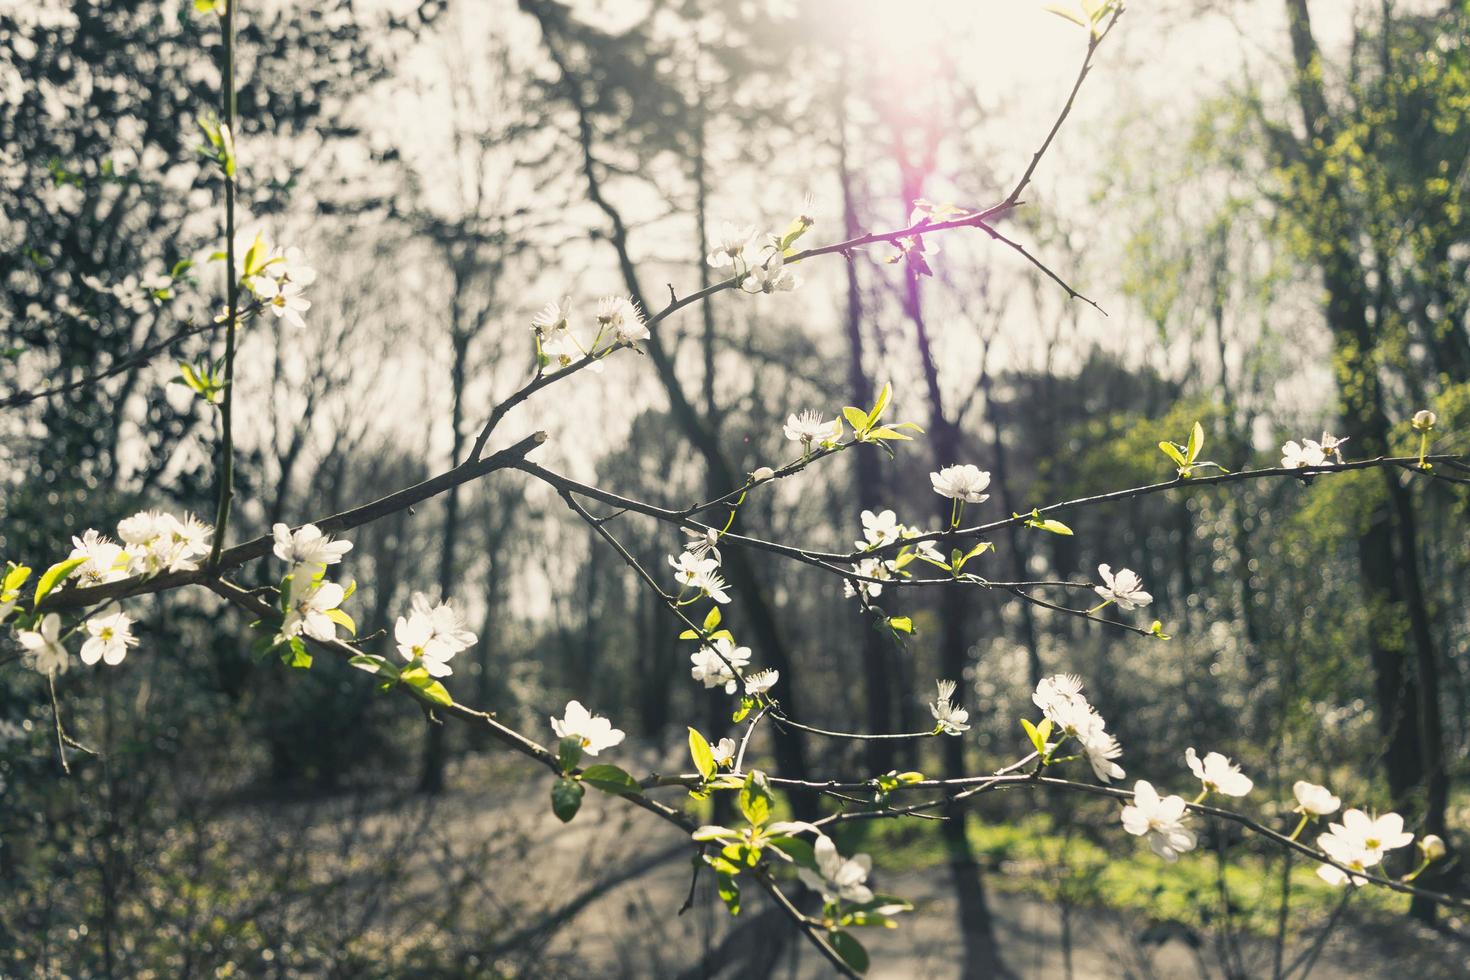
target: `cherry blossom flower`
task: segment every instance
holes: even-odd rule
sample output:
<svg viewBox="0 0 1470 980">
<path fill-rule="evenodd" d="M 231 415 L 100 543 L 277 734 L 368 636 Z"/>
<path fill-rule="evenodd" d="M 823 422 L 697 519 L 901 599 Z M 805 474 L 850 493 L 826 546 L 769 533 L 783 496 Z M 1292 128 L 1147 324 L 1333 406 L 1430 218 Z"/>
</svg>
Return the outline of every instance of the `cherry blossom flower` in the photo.
<svg viewBox="0 0 1470 980">
<path fill-rule="evenodd" d="M 303 250 L 295 246 L 290 246 L 272 260 L 268 267 L 279 279 L 302 287 L 310 285 L 317 279 L 317 270 L 306 264 Z"/>
<path fill-rule="evenodd" d="M 1351 872 L 1362 872 L 1379 864 L 1387 851 L 1405 846 L 1413 840 L 1413 834 L 1405 831 L 1403 817 L 1393 812 L 1374 818 L 1357 808 L 1344 811 L 1342 823 L 1332 823 L 1328 832 L 1318 836 L 1317 845 L 1328 857 L 1347 867 L 1349 871 L 1323 864 L 1317 871 L 1318 876 L 1331 885 L 1351 884 L 1355 886 L 1365 883 L 1367 878 Z"/>
<path fill-rule="evenodd" d="M 669 564 L 675 569 L 675 577 L 683 587 L 699 589 L 717 603 L 727 603 L 731 600 L 726 590 L 728 586 L 719 571 L 719 562 L 713 558 L 701 558 L 692 553 L 686 551 L 677 558 L 668 557 Z"/>
<path fill-rule="evenodd" d="M 1427 410 L 1419 410 L 1414 413 L 1411 420 L 1411 426 L 1415 431 L 1424 432 L 1431 431 L 1437 424 L 1437 415 L 1433 411 Z"/>
<path fill-rule="evenodd" d="M 1399 814 L 1390 812 L 1375 818 L 1358 809 L 1349 809 L 1343 812 L 1342 823 L 1331 823 L 1329 833 L 1361 850 L 1367 859 L 1366 865 L 1371 866 L 1380 862 L 1387 851 L 1405 846 L 1412 842 L 1414 835 L 1404 830 L 1404 820 Z"/>
<path fill-rule="evenodd" d="M 1172 864 L 1179 855 L 1196 847 L 1196 836 L 1185 826 L 1186 802 L 1176 794 L 1161 798 L 1153 786 L 1147 781 L 1140 780 L 1135 783 L 1133 802 L 1122 809 L 1121 820 L 1125 831 L 1133 835 L 1145 837 L 1155 854 Z"/>
<path fill-rule="evenodd" d="M 1230 796 L 1241 797 L 1247 795 L 1253 787 L 1253 781 L 1242 772 L 1239 767 L 1222 754 L 1217 752 L 1209 752 L 1201 761 L 1193 747 L 1189 747 L 1185 754 L 1187 764 L 1195 776 L 1200 779 L 1206 792 L 1215 791 Z"/>
<path fill-rule="evenodd" d="M 647 339 L 650 335 L 648 328 L 635 304 L 628 297 L 611 296 L 600 299 L 597 316 L 600 334 L 610 332 L 619 344 L 632 344 L 637 341 Z"/>
<path fill-rule="evenodd" d="M 851 598 L 861 594 L 871 597 L 878 597 L 882 592 L 883 587 L 879 581 L 868 581 L 871 579 L 892 580 L 894 563 L 890 561 L 885 561 L 876 558 L 866 558 L 851 566 L 852 571 L 863 578 L 859 580 L 845 579 L 843 585 L 845 597 Z"/>
<path fill-rule="evenodd" d="M 152 574 L 161 571 L 184 571 L 198 569 L 194 559 L 205 556 L 210 550 L 211 527 L 188 513 L 182 521 L 169 514 L 156 511 L 144 511 L 125 519 L 118 524 L 118 534 L 125 544 L 131 572 Z"/>
<path fill-rule="evenodd" d="M 727 694 L 734 694 L 738 688 L 738 679 L 733 669 L 743 671 L 750 661 L 752 653 L 748 647 L 738 647 L 728 638 L 718 637 L 691 654 L 691 675 L 694 680 L 702 683 L 706 689 L 723 685 Z"/>
<path fill-rule="evenodd" d="M 1419 840 L 1419 849 L 1426 864 L 1443 858 L 1447 852 L 1447 846 L 1442 838 L 1434 834 L 1429 834 Z"/>
<path fill-rule="evenodd" d="M 1114 574 L 1108 564 L 1103 564 L 1098 567 L 1099 575 L 1106 585 L 1094 587 L 1094 591 L 1105 600 L 1116 603 L 1121 609 L 1128 610 L 1152 603 L 1152 595 L 1143 589 L 1141 579 L 1135 572 L 1125 568 Z"/>
<path fill-rule="evenodd" d="M 956 688 L 956 682 L 952 680 L 936 680 L 938 699 L 929 705 L 932 714 L 936 720 L 938 728 L 946 734 L 957 736 L 970 729 L 967 710 L 954 705 L 952 701 Z"/>
<path fill-rule="evenodd" d="M 1336 812 L 1341 806 L 1341 799 L 1334 795 L 1325 787 L 1305 781 L 1299 780 L 1293 784 L 1293 792 L 1298 804 L 1295 811 L 1318 818 Z"/>
<path fill-rule="evenodd" d="M 734 738 L 724 737 L 710 747 L 714 760 L 718 766 L 733 766 L 737 752 L 737 744 Z"/>
<path fill-rule="evenodd" d="M 1039 682 L 1032 697 L 1033 702 L 1040 708 L 1047 717 L 1052 717 L 1053 712 L 1059 705 L 1082 697 L 1083 682 L 1079 676 L 1072 674 L 1057 674 L 1043 679 Z"/>
<path fill-rule="evenodd" d="M 70 559 L 83 558 L 87 560 L 71 574 L 84 586 L 94 586 L 119 580 L 128 576 L 128 559 L 122 547 L 93 529 L 88 529 L 80 537 L 72 536 L 73 549 L 69 555 Z"/>
<path fill-rule="evenodd" d="M 336 583 L 317 580 L 301 571 L 290 577 L 287 608 L 278 637 L 278 642 L 302 635 L 326 642 L 336 638 L 336 622 L 329 613 L 338 608 L 346 596 L 344 588 Z"/>
<path fill-rule="evenodd" d="M 944 497 L 973 504 L 983 503 L 990 496 L 984 492 L 990 484 L 991 476 L 989 472 L 983 471 L 973 465 L 965 464 L 948 466 L 930 474 L 931 482 L 934 492 Z"/>
<path fill-rule="evenodd" d="M 616 746 L 624 740 L 626 734 L 621 730 L 615 729 L 608 718 L 592 715 L 577 699 L 567 702 L 562 719 L 550 718 L 552 729 L 559 738 L 575 737 L 580 740 L 581 746 L 588 756 L 596 756 L 602 750 Z"/>
<path fill-rule="evenodd" d="M 131 631 L 133 620 L 114 603 L 86 621 L 86 629 L 90 635 L 81 648 L 80 659 L 88 666 L 94 665 L 100 660 L 109 666 L 119 665 L 124 659 L 128 648 L 137 645 L 138 641 Z"/>
<path fill-rule="evenodd" d="M 769 294 L 780 291 L 790 291 L 796 288 L 800 281 L 794 272 L 784 265 L 785 257 L 779 250 L 775 250 L 762 264 L 752 266 L 740 284 L 741 290 L 753 294 Z"/>
<path fill-rule="evenodd" d="M 906 530 L 904 525 L 898 522 L 894 510 L 886 509 L 876 514 L 870 510 L 864 510 L 861 514 L 861 520 L 864 530 L 864 540 L 855 543 L 859 549 L 870 549 L 879 547 L 899 540 Z"/>
<path fill-rule="evenodd" d="M 706 259 L 707 265 L 716 269 L 735 268 L 737 260 L 741 259 L 746 248 L 751 246 L 756 233 L 754 226 L 741 227 L 725 220 L 720 225 L 717 233 L 711 243 L 713 247 Z"/>
<path fill-rule="evenodd" d="M 843 432 L 843 426 L 840 419 L 825 420 L 816 410 L 805 410 L 798 414 L 790 414 L 783 428 L 784 435 L 788 440 L 801 443 L 804 455 L 809 454 L 814 444 L 820 446 L 840 440 Z"/>
<path fill-rule="evenodd" d="M 1114 779 L 1124 778 L 1126 773 L 1114 760 L 1122 756 L 1122 748 L 1116 738 L 1104 730 L 1101 716 L 1095 716 L 1098 722 L 1078 735 L 1085 756 L 1098 780 L 1106 785 Z"/>
<path fill-rule="evenodd" d="M 840 856 L 832 839 L 823 834 L 816 838 L 814 849 L 817 871 L 799 867 L 798 874 L 806 886 L 820 893 L 826 902 L 847 901 L 859 904 L 872 901 L 873 893 L 866 883 L 871 867 L 871 857 L 864 853 L 845 859 Z"/>
<path fill-rule="evenodd" d="M 477 635 L 466 628 L 462 616 L 446 601 L 432 606 L 426 594 L 416 593 L 412 596 L 410 616 L 398 618 L 395 627 L 395 638 L 400 654 L 408 661 L 419 659 L 432 677 L 450 676 L 453 672 L 448 662 L 456 654 L 477 642 Z"/>
<path fill-rule="evenodd" d="M 60 638 L 60 616 L 54 612 L 43 616 L 36 630 L 21 630 L 16 633 L 16 637 L 26 652 L 27 663 L 38 672 L 50 676 L 65 672 L 69 666 L 69 656 Z"/>
<path fill-rule="evenodd" d="M 745 694 L 753 696 L 765 694 L 776 684 L 779 678 L 779 672 L 774 669 L 768 668 L 753 674 L 747 675 L 745 679 Z"/>
<path fill-rule="evenodd" d="M 751 478 L 753 482 L 758 483 L 774 479 L 776 473 L 771 467 L 763 466 L 752 471 Z"/>
<path fill-rule="evenodd" d="M 1336 438 L 1324 432 L 1320 441 L 1302 440 L 1300 444 L 1293 440 L 1283 444 L 1281 466 L 1290 469 L 1321 466 L 1343 462 L 1340 447 L 1349 440 Z"/>
<path fill-rule="evenodd" d="M 569 301 L 565 299 L 559 303 L 554 301 L 547 304 L 531 318 L 532 329 L 543 336 L 568 330 L 570 314 Z"/>
<path fill-rule="evenodd" d="M 302 566 L 324 567 L 339 562 L 344 554 L 352 549 L 353 543 L 346 541 L 334 541 L 330 536 L 324 535 L 314 524 L 306 524 L 294 531 L 285 523 L 275 523 L 273 527 L 274 555 L 295 569 Z"/>
<path fill-rule="evenodd" d="M 703 530 L 684 529 L 683 533 L 686 538 L 685 553 L 700 559 L 711 558 L 718 563 L 723 559 L 717 547 L 720 535 L 719 531 L 711 527 Z"/>
<path fill-rule="evenodd" d="M 259 276 L 254 278 L 252 288 L 255 294 L 277 318 L 283 318 L 289 323 L 298 328 L 305 328 L 304 314 L 313 304 L 302 295 L 303 287 L 295 282 L 285 281 Z"/>
</svg>

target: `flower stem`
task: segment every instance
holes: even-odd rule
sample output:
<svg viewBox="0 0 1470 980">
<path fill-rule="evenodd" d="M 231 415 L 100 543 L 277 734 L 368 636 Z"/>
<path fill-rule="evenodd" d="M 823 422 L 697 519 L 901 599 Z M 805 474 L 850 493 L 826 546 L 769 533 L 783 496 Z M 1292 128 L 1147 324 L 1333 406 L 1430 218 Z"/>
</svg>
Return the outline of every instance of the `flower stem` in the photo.
<svg viewBox="0 0 1470 980">
<path fill-rule="evenodd" d="M 1310 819 L 1310 814 L 1303 813 L 1296 827 L 1289 836 L 1288 839 L 1295 842 L 1308 824 Z"/>
<path fill-rule="evenodd" d="M 238 306 L 238 280 L 235 263 L 235 174 L 238 169 L 235 159 L 236 100 L 234 70 L 235 42 L 235 0 L 227 0 L 222 17 L 223 41 L 222 61 L 224 124 L 230 136 L 227 146 L 231 155 L 224 163 L 226 225 L 225 238 L 227 289 L 226 350 L 223 372 L 223 398 L 221 404 L 221 440 L 219 452 L 216 517 L 208 568 L 218 568 L 229 519 L 233 494 L 233 452 L 232 411 Z"/>
</svg>

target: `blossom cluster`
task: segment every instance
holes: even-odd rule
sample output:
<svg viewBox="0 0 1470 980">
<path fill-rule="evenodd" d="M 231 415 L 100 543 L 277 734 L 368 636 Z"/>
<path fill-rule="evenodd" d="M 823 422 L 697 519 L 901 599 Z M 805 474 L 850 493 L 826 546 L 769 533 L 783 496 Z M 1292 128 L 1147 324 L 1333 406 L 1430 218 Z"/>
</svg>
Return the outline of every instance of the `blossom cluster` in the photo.
<svg viewBox="0 0 1470 980">
<path fill-rule="evenodd" d="M 304 315 L 312 303 L 304 297 L 304 289 L 316 280 L 316 270 L 307 264 L 302 250 L 294 246 L 283 248 L 269 245 L 260 231 L 239 233 L 234 241 L 239 281 L 274 315 L 299 328 L 305 328 Z"/>
<path fill-rule="evenodd" d="M 601 371 L 601 364 L 595 362 L 617 346 L 631 346 L 650 337 L 650 331 L 642 313 L 630 297 L 608 296 L 599 300 L 595 317 L 597 331 L 590 344 L 584 346 L 573 323 L 574 316 L 569 299 L 548 303 L 531 318 L 531 325 L 536 337 L 537 349 L 544 365 L 565 368 L 588 358 L 594 359 L 592 370 Z"/>
<path fill-rule="evenodd" d="M 1282 457 L 1281 468 L 1292 469 L 1340 464 L 1344 461 L 1340 448 L 1349 440 L 1345 438 L 1339 439 L 1324 431 L 1320 440 L 1303 439 L 1299 442 L 1295 440 L 1288 441 L 1281 447 Z"/>
<path fill-rule="evenodd" d="M 789 245 L 796 235 L 757 234 L 755 226 L 739 226 L 729 222 L 722 222 L 713 241 L 713 249 L 706 259 L 708 266 L 718 270 L 728 270 L 737 277 L 741 290 L 753 294 L 765 294 L 794 290 L 800 283 L 800 279 L 786 264 Z M 811 218 L 799 219 L 798 224 L 805 220 L 802 231 L 811 224 Z"/>
</svg>

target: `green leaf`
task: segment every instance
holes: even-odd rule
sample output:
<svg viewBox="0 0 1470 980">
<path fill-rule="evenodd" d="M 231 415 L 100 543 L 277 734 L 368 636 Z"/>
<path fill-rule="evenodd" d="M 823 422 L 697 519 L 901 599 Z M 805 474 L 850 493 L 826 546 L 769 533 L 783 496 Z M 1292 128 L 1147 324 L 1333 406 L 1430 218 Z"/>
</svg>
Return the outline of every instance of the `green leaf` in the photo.
<svg viewBox="0 0 1470 980">
<path fill-rule="evenodd" d="M 843 925 L 854 927 L 868 927 L 897 928 L 897 922 L 890 917 L 875 912 L 859 910 L 844 916 L 842 920 Z"/>
<path fill-rule="evenodd" d="M 8 596 L 12 593 L 17 592 L 29 577 L 32 571 L 31 567 L 12 563 L 8 563 L 3 582 L 0 586 L 0 595 Z"/>
<path fill-rule="evenodd" d="M 711 778 L 717 773 L 718 769 L 710 744 L 704 736 L 692 727 L 688 727 L 688 742 L 691 755 L 696 768 L 706 780 Z"/>
<path fill-rule="evenodd" d="M 66 559 L 51 566 L 42 575 L 38 581 L 34 597 L 33 608 L 37 608 L 46 595 L 88 559 L 84 557 Z"/>
<path fill-rule="evenodd" d="M 436 680 L 431 679 L 428 683 L 415 686 L 426 698 L 435 703 L 446 706 L 452 705 L 455 701 L 443 684 Z"/>
<path fill-rule="evenodd" d="M 617 766 L 609 764 L 597 764 L 584 769 L 580 775 L 581 781 L 603 792 L 615 795 L 637 794 L 641 792 L 641 786 L 632 776 Z"/>
<path fill-rule="evenodd" d="M 313 658 L 300 637 L 292 637 L 286 645 L 286 649 L 282 654 L 282 662 L 292 669 L 308 669 L 312 666 Z"/>
<path fill-rule="evenodd" d="M 579 810 L 585 791 L 582 785 L 575 780 L 564 776 L 554 783 L 551 792 L 552 809 L 557 818 L 564 823 L 570 822 Z"/>
<path fill-rule="evenodd" d="M 847 966 L 857 973 L 865 973 L 869 966 L 869 958 L 867 952 L 861 943 L 845 931 L 837 930 L 829 933 L 828 940 L 830 944 Z"/>
<path fill-rule="evenodd" d="M 1036 726 L 1027 719 L 1021 718 L 1021 724 L 1034 748 L 1037 753 L 1044 753 L 1046 742 L 1045 738 Z"/>
<path fill-rule="evenodd" d="M 1159 449 L 1164 453 L 1182 469 L 1188 467 L 1188 462 L 1178 446 L 1168 441 L 1161 441 L 1158 445 Z"/>
<path fill-rule="evenodd" d="M 873 426 L 881 416 L 890 401 L 892 388 L 891 382 L 885 382 L 872 409 L 867 416 L 867 424 L 864 428 Z"/>
<path fill-rule="evenodd" d="M 1089 25 L 1076 13 L 1060 5 L 1048 5 L 1043 9 L 1085 28 Z"/>
<path fill-rule="evenodd" d="M 747 777 L 738 797 L 739 808 L 749 823 L 756 828 L 762 826 L 770 817 L 772 800 L 763 776 L 756 772 L 752 772 Z"/>
<path fill-rule="evenodd" d="M 880 426 L 870 430 L 867 434 L 867 438 L 875 440 L 887 440 L 912 441 L 912 437 L 899 432 L 896 427 L 884 426 Z"/>
<path fill-rule="evenodd" d="M 564 773 L 568 773 L 575 769 L 583 755 L 583 746 L 581 738 L 573 734 L 562 738 L 558 744 L 557 754 L 559 766 Z"/>
<path fill-rule="evenodd" d="M 721 612 L 718 605 L 711 607 L 703 622 L 703 628 L 706 632 L 714 629 L 721 623 Z"/>
<path fill-rule="evenodd" d="M 326 611 L 326 615 L 336 624 L 341 626 L 354 636 L 356 635 L 356 627 L 355 622 L 349 614 L 339 608 L 335 608 Z"/>
<path fill-rule="evenodd" d="M 1152 635 L 1166 641 L 1172 638 L 1169 634 L 1164 633 L 1161 621 L 1155 620 L 1152 624 L 1150 631 Z"/>
<path fill-rule="evenodd" d="M 813 844 L 803 839 L 789 836 L 776 836 L 767 839 L 767 846 L 774 848 L 789 857 L 797 865 L 815 870 L 817 866 L 815 860 Z"/>
<path fill-rule="evenodd" d="M 719 896 L 725 904 L 731 915 L 736 917 L 740 912 L 740 891 L 738 883 L 734 875 L 720 870 L 717 874 L 717 887 Z"/>
<path fill-rule="evenodd" d="M 743 695 L 740 704 L 732 714 L 732 722 L 739 723 L 745 719 L 755 704 L 755 700 L 747 695 Z"/>
<path fill-rule="evenodd" d="M 1204 445 L 1205 436 L 1201 423 L 1196 420 L 1191 431 L 1186 451 L 1187 461 L 1192 464 L 1197 458 Z"/>
<path fill-rule="evenodd" d="M 1051 519 L 1043 519 L 1041 520 L 1033 520 L 1026 522 L 1026 526 L 1056 534 L 1070 536 L 1074 534 L 1073 530 L 1065 524 L 1059 521 Z"/>
<path fill-rule="evenodd" d="M 890 617 L 887 624 L 896 632 L 912 635 L 914 631 L 913 623 L 911 617 L 905 616 L 900 617 Z"/>
<path fill-rule="evenodd" d="M 685 640 L 701 638 L 698 631 L 693 629 L 686 629 L 679 634 L 679 639 Z"/>
<path fill-rule="evenodd" d="M 866 432 L 869 427 L 869 414 L 856 407 L 847 406 L 842 409 L 843 415 L 856 434 L 860 436 Z"/>
</svg>

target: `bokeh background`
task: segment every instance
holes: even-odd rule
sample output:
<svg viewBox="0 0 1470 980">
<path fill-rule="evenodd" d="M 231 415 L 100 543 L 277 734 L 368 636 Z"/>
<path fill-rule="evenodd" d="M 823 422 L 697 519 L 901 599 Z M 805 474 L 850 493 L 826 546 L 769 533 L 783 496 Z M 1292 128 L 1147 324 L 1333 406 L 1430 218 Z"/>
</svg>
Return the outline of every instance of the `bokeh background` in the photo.
<svg viewBox="0 0 1470 980">
<path fill-rule="evenodd" d="M 766 298 L 727 293 L 659 325 L 656 357 L 622 356 L 510 414 L 498 439 L 547 430 L 539 463 L 623 494 L 670 505 L 700 500 L 789 455 L 780 427 L 789 412 L 867 403 L 890 380 L 898 416 L 929 430 L 894 458 L 853 452 L 749 501 L 740 525 L 761 536 L 846 551 L 870 508 L 922 527 L 944 520 L 928 471 L 970 461 L 994 473 L 993 516 L 1172 475 L 1155 444 L 1203 421 L 1209 457 L 1231 468 L 1274 464 L 1282 441 L 1334 431 L 1356 458 L 1418 449 L 1405 420 L 1420 407 L 1439 412 L 1438 452 L 1465 452 L 1470 421 L 1470 3 L 1423 0 L 1163 0 L 1133 4 L 1097 56 L 1071 115 L 1004 229 L 1107 312 L 1069 299 L 1020 256 L 978 232 L 947 233 L 922 280 L 880 248 L 804 264 L 802 289 Z M 980 207 L 1004 198 L 1047 133 L 1078 75 L 1087 32 L 1027 0 L 934 3 L 477 0 L 244 0 L 239 9 L 241 224 L 302 247 L 319 272 L 305 331 L 266 317 L 243 336 L 237 393 L 237 535 L 317 518 L 444 470 L 534 364 L 529 317 L 549 300 L 630 293 L 655 308 L 712 280 L 701 259 L 722 220 L 777 230 L 806 210 L 818 243 L 903 225 L 915 198 Z M 68 727 L 96 752 L 60 772 L 44 680 L 13 661 L 0 668 L 0 966 L 4 976 L 820 976 L 821 966 L 758 900 L 731 921 L 701 878 L 687 915 L 688 849 L 653 821 L 594 803 L 566 829 L 548 814 L 545 775 L 373 692 L 364 675 L 320 659 L 308 673 L 256 658 L 244 621 L 205 593 L 136 601 L 143 641 L 119 668 L 73 669 L 58 685 Z M 1319 481 L 1246 483 L 1063 514 L 1076 536 L 1002 534 L 985 562 L 994 578 L 1088 578 L 1100 561 L 1140 571 L 1172 642 L 1151 642 L 981 593 L 903 594 L 918 633 L 901 648 L 870 630 L 837 581 L 794 563 L 732 557 L 729 621 L 760 663 L 780 667 L 787 711 L 816 725 L 886 731 L 926 728 L 933 677 L 959 675 L 975 729 L 962 741 L 858 745 L 787 733 L 753 748 L 784 775 L 993 769 L 1016 756 L 1035 679 L 1076 671 L 1124 744 L 1128 773 L 1186 793 L 1185 746 L 1229 752 L 1257 779 L 1250 809 L 1286 828 L 1292 780 L 1305 777 L 1463 845 L 1470 648 L 1464 488 L 1367 472 Z M 186 2 L 0 0 L 0 396 L 94 372 L 220 305 L 223 213 L 196 119 L 218 103 L 218 23 Z M 855 824 L 842 849 L 873 852 L 883 887 L 919 899 L 903 929 L 871 939 L 880 976 L 1146 976 L 1463 975 L 1469 954 L 1458 919 L 1377 891 L 1350 901 L 1223 827 L 1209 827 L 1200 851 L 1167 868 L 1119 829 L 1114 805 L 1016 791 L 980 800 L 967 823 Z M 575 696 L 628 729 L 627 768 L 681 769 L 685 724 L 725 735 L 729 705 L 691 682 L 676 623 L 543 484 L 500 473 L 352 534 L 353 608 L 373 650 L 414 591 L 451 595 L 481 639 L 455 662 L 454 694 L 548 739 L 547 715 Z M 0 556 L 42 566 L 67 552 L 70 536 L 147 506 L 212 511 L 215 419 L 176 384 L 177 361 L 211 354 L 209 333 L 105 384 L 0 412 Z M 670 529 L 627 515 L 613 526 L 649 568 L 680 546 Z M 145 288 L 182 259 L 198 260 L 164 303 Z M 1457 857 L 1423 882 L 1462 890 Z"/>
</svg>

